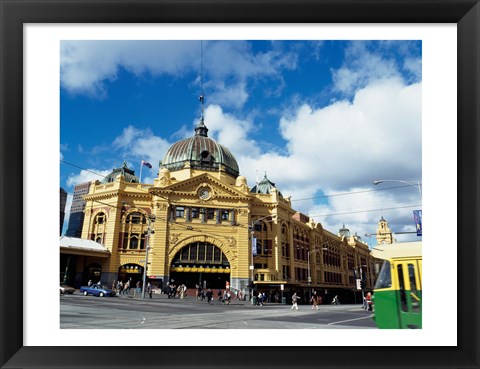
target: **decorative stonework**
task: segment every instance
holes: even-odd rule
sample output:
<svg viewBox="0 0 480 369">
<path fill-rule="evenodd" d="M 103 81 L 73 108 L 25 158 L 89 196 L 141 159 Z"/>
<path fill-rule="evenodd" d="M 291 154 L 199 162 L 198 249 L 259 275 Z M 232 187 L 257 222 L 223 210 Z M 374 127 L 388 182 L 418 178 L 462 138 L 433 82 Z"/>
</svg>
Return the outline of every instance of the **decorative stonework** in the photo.
<svg viewBox="0 0 480 369">
<path fill-rule="evenodd" d="M 173 234 L 169 235 L 169 244 L 171 245 L 175 245 L 177 242 L 180 235 L 181 234 Z"/>
<path fill-rule="evenodd" d="M 170 173 L 170 171 L 164 168 L 162 168 L 159 173 L 159 182 L 162 187 L 165 187 L 171 184 L 172 183 Z"/>
<path fill-rule="evenodd" d="M 171 184 L 171 180 L 170 179 L 163 176 L 161 178 L 160 176 L 159 182 L 161 186 L 165 187 Z"/>
<path fill-rule="evenodd" d="M 236 248 L 236 244 L 237 244 L 235 237 L 224 237 L 226 238 L 228 243 L 230 247 L 235 248 Z"/>
</svg>

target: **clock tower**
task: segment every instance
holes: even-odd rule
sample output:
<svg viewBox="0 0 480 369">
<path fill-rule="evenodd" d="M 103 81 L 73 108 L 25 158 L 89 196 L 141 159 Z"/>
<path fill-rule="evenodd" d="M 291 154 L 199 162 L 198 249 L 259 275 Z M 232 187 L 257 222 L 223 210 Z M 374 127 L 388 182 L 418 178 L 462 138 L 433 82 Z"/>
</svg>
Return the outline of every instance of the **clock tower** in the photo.
<svg viewBox="0 0 480 369">
<path fill-rule="evenodd" d="M 383 244 L 392 244 L 393 242 L 393 235 L 391 230 L 388 225 L 388 223 L 382 216 L 379 222 L 378 223 L 378 227 L 376 233 L 377 245 Z"/>
</svg>

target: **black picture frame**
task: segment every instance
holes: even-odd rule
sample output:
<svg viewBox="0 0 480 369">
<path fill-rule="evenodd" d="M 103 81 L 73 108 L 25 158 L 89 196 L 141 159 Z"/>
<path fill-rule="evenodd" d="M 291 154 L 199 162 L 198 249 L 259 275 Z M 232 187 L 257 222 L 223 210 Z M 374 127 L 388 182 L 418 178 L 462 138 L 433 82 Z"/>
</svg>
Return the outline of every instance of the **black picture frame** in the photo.
<svg viewBox="0 0 480 369">
<path fill-rule="evenodd" d="M 257 1 L 225 0 L 128 0 L 124 1 L 92 0 L 69 1 L 65 0 L 0 0 L 1 28 L 0 179 L 0 367 L 5 368 L 223 368 L 450 368 L 479 368 L 479 288 L 479 216 L 479 156 L 480 6 L 477 0 L 385 0 L 379 1 L 357 0 L 261 0 Z M 28 23 L 165 23 L 456 23 L 458 34 L 458 174 L 458 291 L 445 291 L 445 296 L 464 296 L 458 304 L 458 345 L 454 347 L 379 347 L 372 341 L 370 347 L 271 347 L 262 345 L 262 336 L 249 336 L 251 347 L 182 347 L 180 343 L 173 347 L 147 347 L 131 347 L 126 354 L 123 347 L 39 347 L 23 346 L 23 315 L 22 268 L 23 262 L 22 235 L 29 230 L 23 229 L 23 25 Z M 438 306 L 446 314 L 450 313 L 445 306 Z M 449 168 L 445 168 L 447 175 L 454 175 Z M 296 340 L 287 333 L 286 340 Z M 359 338 L 345 336 L 346 341 Z"/>
</svg>

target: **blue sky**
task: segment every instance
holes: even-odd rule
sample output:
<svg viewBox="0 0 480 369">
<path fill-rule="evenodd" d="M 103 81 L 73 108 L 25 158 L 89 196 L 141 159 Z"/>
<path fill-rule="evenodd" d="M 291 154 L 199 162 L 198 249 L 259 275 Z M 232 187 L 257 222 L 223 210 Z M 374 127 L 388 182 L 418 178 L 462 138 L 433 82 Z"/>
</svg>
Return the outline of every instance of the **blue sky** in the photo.
<svg viewBox="0 0 480 369">
<path fill-rule="evenodd" d="M 372 181 L 378 179 L 397 179 L 410 182 L 422 181 L 422 43 L 418 41 L 203 41 L 61 41 L 60 102 L 61 186 L 71 195 L 75 184 L 95 179 L 107 174 L 125 160 L 138 176 L 142 158 L 153 164 L 153 170 L 142 169 L 142 181 L 152 183 L 168 145 L 182 138 L 191 136 L 200 116 L 199 96 L 203 88 L 206 100 L 205 121 L 211 136 L 233 152 L 250 187 L 266 173 L 285 196 L 292 196 L 293 207 L 311 216 L 335 234 L 343 224 L 369 242 L 374 240 L 364 237 L 364 233 L 374 233 L 381 215 L 388 220 L 394 232 L 414 231 L 412 211 L 421 203 L 417 187 L 394 182 L 373 186 Z M 399 241 L 417 237 L 397 235 Z"/>
</svg>

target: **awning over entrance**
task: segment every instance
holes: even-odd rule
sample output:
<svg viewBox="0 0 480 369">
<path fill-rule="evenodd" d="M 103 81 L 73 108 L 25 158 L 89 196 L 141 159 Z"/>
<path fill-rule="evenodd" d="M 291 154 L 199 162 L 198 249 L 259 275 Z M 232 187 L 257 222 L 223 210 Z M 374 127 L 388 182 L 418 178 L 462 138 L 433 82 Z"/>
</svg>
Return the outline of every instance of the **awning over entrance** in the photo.
<svg viewBox="0 0 480 369">
<path fill-rule="evenodd" d="M 213 268 L 203 267 L 176 267 L 172 266 L 170 270 L 173 272 L 188 272 L 215 273 L 230 273 L 230 268 L 217 268 L 211 267 Z"/>
<path fill-rule="evenodd" d="M 62 236 L 60 239 L 60 253 L 87 256 L 94 256 L 98 257 L 107 258 L 111 255 L 110 251 L 100 244 L 95 241 L 72 237 Z"/>
</svg>

